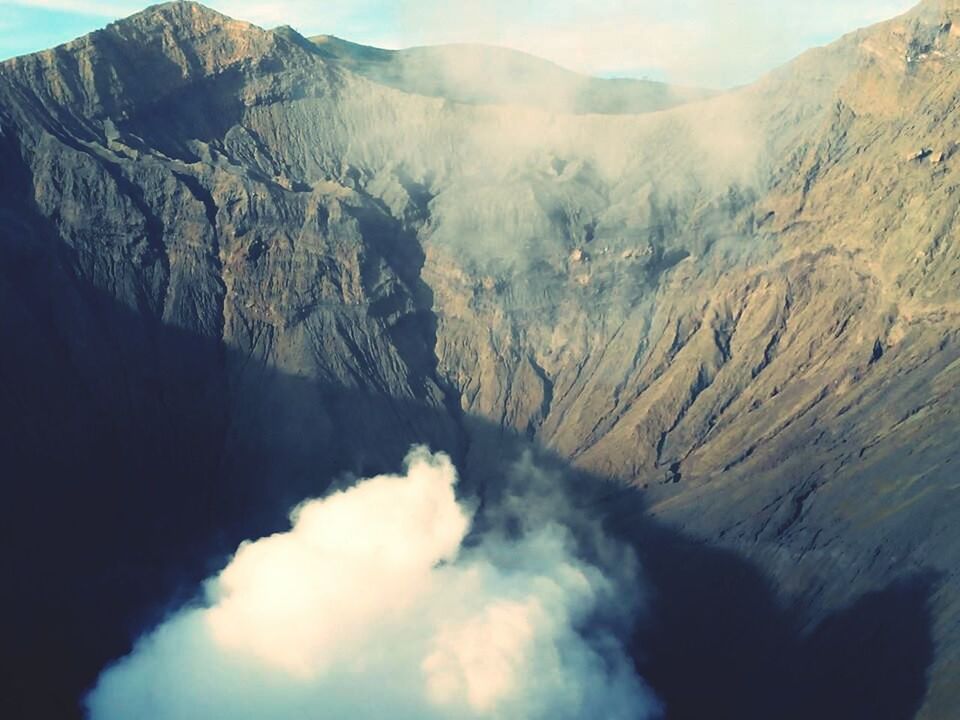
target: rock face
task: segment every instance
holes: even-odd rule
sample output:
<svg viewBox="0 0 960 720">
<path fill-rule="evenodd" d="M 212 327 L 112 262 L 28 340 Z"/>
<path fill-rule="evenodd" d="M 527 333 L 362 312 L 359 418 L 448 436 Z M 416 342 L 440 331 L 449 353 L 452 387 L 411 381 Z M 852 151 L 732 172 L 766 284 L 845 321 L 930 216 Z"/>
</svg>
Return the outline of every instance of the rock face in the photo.
<svg viewBox="0 0 960 720">
<path fill-rule="evenodd" d="M 241 539 L 274 529 L 290 506 L 344 472 L 366 473 L 394 466 L 412 441 L 449 450 L 478 487 L 491 480 L 491 458 L 527 442 L 590 477 L 624 483 L 634 501 L 613 503 L 610 521 L 641 544 L 671 632 L 650 632 L 640 664 L 675 717 L 949 717 L 960 704 L 960 474 L 960 243 L 960 117 L 960 5 L 926 2 L 911 13 L 809 53 L 747 88 L 654 112 L 665 104 L 587 107 L 589 92 L 567 114 L 546 100 L 516 106 L 509 95 L 484 96 L 445 66 L 457 52 L 420 50 L 413 75 L 393 76 L 397 61 L 341 42 L 312 42 L 287 29 L 266 31 L 187 2 L 157 6 L 62 47 L 0 63 L 0 452 L 8 469 L 3 517 L 10 579 L 2 593 L 10 617 L 14 716 L 69 715 L 100 667 L 165 610 L 156 598 L 188 599 L 195 582 Z M 788 637 L 808 667 L 823 657 L 822 676 L 797 675 L 757 638 Z M 726 615 L 740 600 L 736 584 L 766 597 L 769 615 Z M 783 710 L 774 692 L 813 688 L 822 695 Z M 762 667 L 770 703 L 744 700 Z M 683 655 L 698 636 L 714 641 L 706 656 Z"/>
</svg>

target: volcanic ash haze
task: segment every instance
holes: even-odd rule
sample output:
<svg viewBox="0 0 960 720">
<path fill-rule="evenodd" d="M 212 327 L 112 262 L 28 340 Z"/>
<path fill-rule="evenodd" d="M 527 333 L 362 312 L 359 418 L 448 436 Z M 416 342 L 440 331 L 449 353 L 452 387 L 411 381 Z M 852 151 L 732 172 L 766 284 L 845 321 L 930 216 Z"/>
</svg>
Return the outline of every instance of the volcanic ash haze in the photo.
<svg viewBox="0 0 960 720">
<path fill-rule="evenodd" d="M 494 506 L 515 459 L 528 447 L 576 488 L 638 554 L 651 600 L 646 622 L 606 646 L 579 619 L 597 614 L 609 626 L 606 578 L 622 589 L 616 563 L 576 560 L 537 491 L 524 494 L 524 568 L 494 558 L 498 535 L 426 545 L 411 559 L 429 589 L 443 576 L 458 593 L 475 570 L 485 604 L 450 615 L 450 632 L 420 619 L 445 594 L 396 591 L 415 618 L 384 633 L 415 632 L 400 688 L 386 681 L 394 657 L 375 653 L 358 612 L 379 612 L 368 592 L 350 602 L 311 586 L 285 600 L 295 615 L 315 603 L 337 603 L 377 685 L 401 707 L 440 713 L 448 695 L 428 687 L 468 687 L 460 639 L 485 623 L 485 608 L 534 599 L 552 612 L 523 616 L 531 629 L 521 658 L 556 654 L 559 676 L 591 703 L 595 683 L 614 699 L 647 697 L 632 674 L 620 673 L 623 646 L 671 717 L 941 719 L 960 708 L 960 496 L 957 492 L 960 368 L 958 208 L 960 204 L 960 4 L 930 0 L 904 15 L 809 52 L 747 87 L 716 95 L 580 78 L 514 52 L 460 47 L 390 52 L 249 25 L 190 2 L 156 6 L 60 47 L 0 63 L 0 449 L 8 494 L 0 510 L 7 545 L 3 605 L 10 622 L 3 675 L 10 717 L 77 717 L 77 704 L 109 665 L 89 702 L 100 703 L 179 652 L 192 622 L 198 655 L 217 661 L 225 641 L 238 650 L 209 697 L 239 677 L 268 678 L 300 702 L 330 680 L 302 681 L 302 670 L 342 651 L 267 615 L 262 620 L 289 643 L 229 631 L 231 612 L 256 613 L 264 589 L 247 579 L 262 548 L 298 548 L 307 528 L 287 530 L 289 508 L 326 493 L 333 478 L 394 473 L 413 444 L 446 452 L 460 471 L 464 494 Z M 182 606 L 243 542 L 255 539 L 209 587 L 208 602 L 161 623 L 165 608 Z M 516 691 L 492 693 L 503 702 L 554 702 L 529 689 L 523 659 Z M 553 572 L 562 566 L 585 575 L 594 597 Z M 558 92 L 528 92 L 525 78 L 553 78 Z M 381 535 L 349 534 L 359 553 Z"/>
</svg>

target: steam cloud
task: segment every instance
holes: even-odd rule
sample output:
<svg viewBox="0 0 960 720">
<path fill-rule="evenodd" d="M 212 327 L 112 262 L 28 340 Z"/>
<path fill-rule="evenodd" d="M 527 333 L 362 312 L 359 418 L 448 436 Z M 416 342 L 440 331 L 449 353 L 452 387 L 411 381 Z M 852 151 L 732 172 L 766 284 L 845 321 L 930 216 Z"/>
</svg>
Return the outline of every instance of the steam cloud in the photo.
<svg viewBox="0 0 960 720">
<path fill-rule="evenodd" d="M 661 710 L 612 632 L 602 630 L 628 601 L 617 597 L 620 585 L 575 555 L 572 533 L 556 521 L 544 519 L 542 503 L 533 524 L 469 536 L 473 509 L 455 497 L 456 472 L 448 457 L 415 447 L 407 458 L 405 476 L 381 475 L 323 499 L 305 502 L 293 511 L 291 530 L 241 545 L 226 569 L 206 582 L 206 606 L 183 609 L 137 643 L 133 653 L 107 669 L 85 701 L 92 720 L 139 717 L 161 720 L 349 718 L 562 718 L 633 719 L 658 717 Z M 514 472 L 536 472 L 518 465 Z"/>
</svg>

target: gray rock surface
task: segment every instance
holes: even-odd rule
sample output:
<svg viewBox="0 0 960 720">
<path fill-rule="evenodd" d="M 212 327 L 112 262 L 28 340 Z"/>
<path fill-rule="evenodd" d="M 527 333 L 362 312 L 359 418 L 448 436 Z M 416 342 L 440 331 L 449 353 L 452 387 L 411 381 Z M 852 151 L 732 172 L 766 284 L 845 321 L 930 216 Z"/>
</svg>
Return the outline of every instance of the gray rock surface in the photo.
<svg viewBox="0 0 960 720">
<path fill-rule="evenodd" d="M 93 653 L 110 658 L 156 613 L 157 594 L 203 576 L 203 564 L 245 536 L 272 528 L 288 506 L 341 473 L 386 469 L 416 440 L 451 451 L 480 486 L 507 438 L 522 439 L 591 476 L 628 486 L 640 504 L 612 502 L 607 511 L 622 530 L 655 542 L 646 522 L 750 564 L 800 629 L 807 653 L 857 600 L 921 582 L 919 652 L 903 654 L 880 686 L 921 673 L 907 701 L 870 715 L 853 701 L 836 717 L 948 718 L 960 702 L 960 472 L 960 333 L 958 213 L 960 178 L 960 5 L 939 1 L 811 52 L 751 86 L 654 112 L 616 114 L 602 97 L 596 114 L 561 113 L 551 99 L 519 106 L 508 93 L 483 98 L 449 73 L 465 61 L 453 50 L 416 52 L 418 88 L 385 76 L 343 41 L 314 43 L 287 29 L 266 31 L 187 2 L 157 6 L 62 47 L 0 63 L 0 370 L 4 430 L 0 444 L 16 491 L 5 512 L 14 578 L 4 600 L 23 613 L 40 602 L 63 614 L 56 596 L 67 587 L 76 601 L 39 642 L 34 625 L 23 626 L 21 676 L 42 671 L 50 646 L 95 644 L 83 618 L 121 616 L 124 624 Z M 60 672 L 71 689 L 89 684 L 91 668 L 64 656 Z M 676 701 L 676 718 L 698 714 L 654 667 L 654 687 Z M 880 629 L 851 640 L 870 648 Z"/>
</svg>

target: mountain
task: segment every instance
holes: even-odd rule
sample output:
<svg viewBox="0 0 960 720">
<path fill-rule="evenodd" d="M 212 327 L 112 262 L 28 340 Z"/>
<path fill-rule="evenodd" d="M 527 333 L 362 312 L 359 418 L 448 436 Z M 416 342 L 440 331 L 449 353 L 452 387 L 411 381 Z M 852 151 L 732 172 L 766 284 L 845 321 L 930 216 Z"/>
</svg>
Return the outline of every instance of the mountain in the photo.
<svg viewBox="0 0 960 720">
<path fill-rule="evenodd" d="M 595 502 L 613 529 L 634 541 L 652 589 L 651 626 L 638 629 L 637 664 L 674 717 L 948 718 L 960 703 L 960 502 L 958 498 L 960 350 L 958 210 L 960 179 L 960 2 L 940 0 L 812 51 L 749 87 L 664 108 L 666 90 L 631 84 L 623 93 L 591 80 L 562 113 L 547 89 L 573 87 L 566 71 L 508 51 L 448 47 L 394 53 L 240 23 L 189 1 L 158 5 L 63 46 L 0 63 L 0 454 L 6 465 L 4 608 L 12 621 L 4 665 L 15 716 L 69 716 L 106 661 L 123 654 L 140 631 L 182 601 L 236 543 L 280 527 L 290 506 L 339 475 L 393 469 L 413 441 L 448 450 L 478 491 L 494 494 L 502 463 L 527 446 L 603 494 Z M 447 74 L 467 57 L 495 65 L 493 90 L 474 78 Z M 527 104 L 516 104 L 518 64 L 545 86 Z"/>
<path fill-rule="evenodd" d="M 653 81 L 624 78 L 597 78 L 580 75 L 525 53 L 493 46 L 458 44 L 390 50 L 356 44 L 334 36 L 324 35 L 309 38 L 322 54 L 348 70 L 378 83 L 408 92 L 472 104 L 521 104 L 559 112 L 583 114 L 587 113 L 620 114 L 653 112 L 708 97 L 717 93 L 706 90 L 673 86 Z"/>
</svg>

